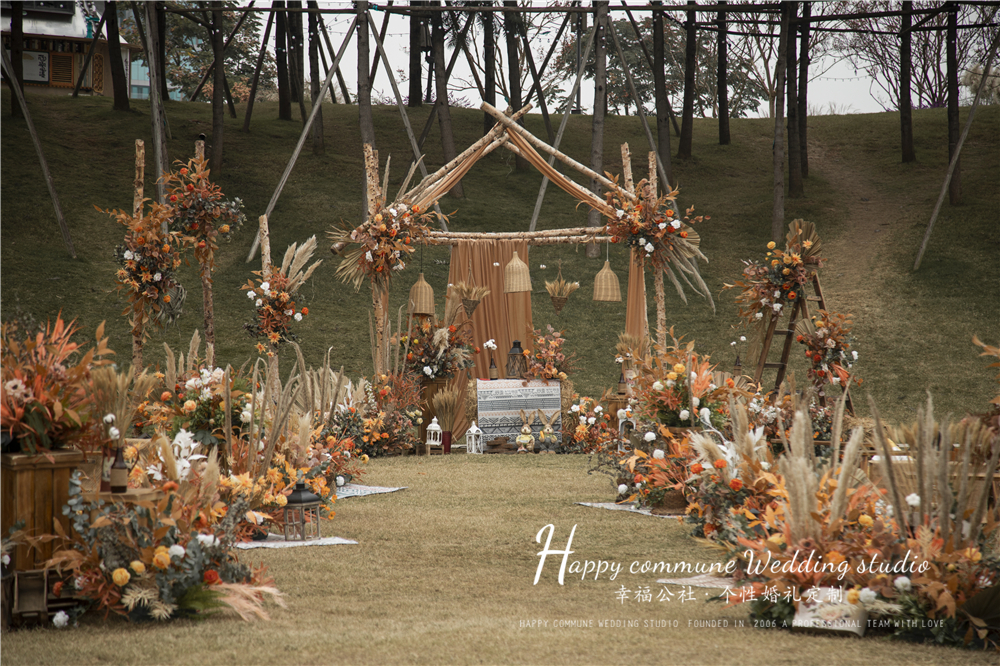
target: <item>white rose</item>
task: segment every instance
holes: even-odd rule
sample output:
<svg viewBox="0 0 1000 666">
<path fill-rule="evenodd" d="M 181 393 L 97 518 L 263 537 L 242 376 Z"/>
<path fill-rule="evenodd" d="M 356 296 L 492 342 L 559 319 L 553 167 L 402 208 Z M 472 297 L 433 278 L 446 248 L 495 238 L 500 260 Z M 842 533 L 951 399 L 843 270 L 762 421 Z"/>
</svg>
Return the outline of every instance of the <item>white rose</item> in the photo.
<svg viewBox="0 0 1000 666">
<path fill-rule="evenodd" d="M 168 549 L 168 553 L 172 559 L 181 559 L 185 556 L 186 552 L 185 548 L 178 544 L 174 544 Z"/>
<path fill-rule="evenodd" d="M 899 592 L 909 592 L 912 588 L 911 582 L 909 578 L 904 576 L 899 576 L 894 581 L 894 585 Z"/>
<path fill-rule="evenodd" d="M 264 281 L 260 286 L 261 289 L 265 291 L 269 290 L 270 288 L 269 282 Z"/>
<path fill-rule="evenodd" d="M 218 539 L 214 535 L 208 534 L 200 534 L 196 536 L 200 544 L 206 547 L 212 547 L 218 544 Z"/>
<path fill-rule="evenodd" d="M 692 398 L 692 403 L 695 408 L 698 408 L 700 405 L 700 400 L 697 396 Z"/>
<path fill-rule="evenodd" d="M 580 406 L 578 405 L 572 405 L 571 410 L 572 412 L 576 413 L 580 411 Z"/>
<path fill-rule="evenodd" d="M 597 406 L 596 406 L 594 410 L 595 414 L 600 414 L 602 411 L 603 413 L 603 407 L 599 405 Z"/>
<path fill-rule="evenodd" d="M 866 587 L 860 591 L 859 596 L 859 600 L 864 604 L 871 604 L 877 600 L 877 593 L 870 589 Z"/>
<path fill-rule="evenodd" d="M 252 420 L 252 415 L 250 411 L 243 411 L 240 416 L 241 422 L 244 423 L 248 423 Z"/>
<path fill-rule="evenodd" d="M 596 422 L 596 418 L 594 417 L 590 417 L 587 419 L 587 423 L 590 425 L 594 425 Z"/>
<path fill-rule="evenodd" d="M 249 290 L 247 294 L 249 299 L 253 300 L 255 298 L 256 294 L 253 290 Z"/>
<path fill-rule="evenodd" d="M 680 412 L 679 416 L 680 420 L 684 421 L 688 420 L 690 416 L 690 412 L 686 409 L 685 409 Z"/>
<path fill-rule="evenodd" d="M 64 628 L 68 625 L 69 619 L 68 615 L 65 611 L 59 610 L 55 615 L 52 621 L 55 627 L 60 628 Z"/>
<path fill-rule="evenodd" d="M 627 414 L 626 410 L 622 409 L 619 409 L 616 414 L 618 419 L 620 420 L 624 420 L 627 418 Z"/>
<path fill-rule="evenodd" d="M 628 492 L 628 486 L 625 484 L 620 484 L 617 489 L 619 495 L 623 495 Z"/>
<path fill-rule="evenodd" d="M 644 441 L 649 442 L 655 441 L 657 435 L 653 432 L 647 432 L 644 436 Z"/>
<path fill-rule="evenodd" d="M 664 386 L 664 384 L 663 383 L 659 381 L 655 381 L 652 386 L 653 389 L 657 391 L 663 390 Z"/>
<path fill-rule="evenodd" d="M 656 449 L 653 453 L 653 458 L 656 459 L 664 459 L 665 455 L 664 451 L 660 449 Z"/>
<path fill-rule="evenodd" d="M 711 425 L 710 419 L 711 413 L 710 415 L 710 411 L 707 407 L 701 409 L 699 413 L 699 417 L 701 421 L 707 425 Z"/>
<path fill-rule="evenodd" d="M 919 495 L 915 493 L 912 493 L 906 496 L 905 500 L 908 505 L 915 508 L 920 506 L 921 502 L 921 499 Z"/>
<path fill-rule="evenodd" d="M 336 484 L 337 487 L 341 487 L 345 485 L 346 483 L 344 476 L 338 475 L 335 480 Z"/>
</svg>

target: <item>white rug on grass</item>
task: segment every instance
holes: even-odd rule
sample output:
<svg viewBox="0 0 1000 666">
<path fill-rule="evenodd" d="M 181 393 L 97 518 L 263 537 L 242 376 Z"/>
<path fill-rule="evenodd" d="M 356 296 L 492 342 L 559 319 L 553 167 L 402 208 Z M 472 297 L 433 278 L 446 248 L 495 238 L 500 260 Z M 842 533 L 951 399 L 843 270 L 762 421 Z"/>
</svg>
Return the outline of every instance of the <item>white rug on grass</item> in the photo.
<svg viewBox="0 0 1000 666">
<path fill-rule="evenodd" d="M 596 503 L 586 502 L 577 502 L 576 504 L 584 506 L 619 511 L 623 511 L 661 518 L 672 518 L 676 519 L 685 517 L 682 515 L 653 515 L 649 509 L 643 508 L 639 509 L 630 504 L 617 504 L 613 502 L 600 502 Z"/>
<path fill-rule="evenodd" d="M 351 497 L 359 497 L 376 494 L 390 493 L 401 490 L 406 489 L 406 487 L 388 487 L 368 486 L 350 483 L 337 488 L 336 494 L 338 499 L 343 499 Z"/>
<path fill-rule="evenodd" d="M 703 575 L 685 578 L 659 579 L 655 582 L 659 584 L 666 584 L 707 588 L 724 589 L 739 585 L 732 579 L 718 577 L 712 574 L 701 574 Z"/>
<path fill-rule="evenodd" d="M 237 548 L 242 549 L 269 548 L 289 548 L 309 546 L 352 545 L 357 545 L 357 541 L 349 540 L 338 537 L 327 537 L 315 540 L 301 541 L 285 541 L 283 537 L 273 533 L 268 535 L 267 541 L 255 541 L 235 544 Z"/>
</svg>

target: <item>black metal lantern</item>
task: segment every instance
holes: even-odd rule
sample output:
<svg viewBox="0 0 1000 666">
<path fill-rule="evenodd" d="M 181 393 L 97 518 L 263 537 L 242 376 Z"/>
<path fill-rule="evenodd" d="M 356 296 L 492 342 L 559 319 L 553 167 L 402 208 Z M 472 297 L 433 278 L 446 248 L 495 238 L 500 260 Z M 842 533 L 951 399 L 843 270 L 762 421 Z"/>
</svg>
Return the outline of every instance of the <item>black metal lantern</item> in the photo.
<svg viewBox="0 0 1000 666">
<path fill-rule="evenodd" d="M 527 360 L 525 356 L 519 340 L 515 340 L 511 349 L 508 354 L 506 372 L 507 378 L 521 378 L 527 370 Z"/>
<path fill-rule="evenodd" d="M 284 537 L 286 541 L 303 541 L 321 538 L 320 529 L 320 509 L 321 497 L 307 490 L 304 481 L 298 481 L 292 493 L 288 496 L 286 505 L 283 509 Z"/>
</svg>

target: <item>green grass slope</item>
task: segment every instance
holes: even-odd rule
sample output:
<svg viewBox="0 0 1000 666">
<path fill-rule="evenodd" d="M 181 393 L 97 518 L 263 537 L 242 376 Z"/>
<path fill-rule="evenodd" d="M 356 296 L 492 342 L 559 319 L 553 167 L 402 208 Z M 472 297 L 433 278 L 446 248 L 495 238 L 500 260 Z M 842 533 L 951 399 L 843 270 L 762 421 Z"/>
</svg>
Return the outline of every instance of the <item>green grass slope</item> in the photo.
<svg viewBox="0 0 1000 666">
<path fill-rule="evenodd" d="M 970 341 L 974 333 L 995 345 L 1000 339 L 1000 242 L 996 225 L 1000 207 L 1000 108 L 980 109 L 962 155 L 963 204 L 944 207 L 920 272 L 910 271 L 947 165 L 945 110 L 915 112 L 918 163 L 900 164 L 896 114 L 810 118 L 811 169 L 804 198 L 786 202 L 786 220 L 802 217 L 816 222 L 825 243 L 824 293 L 832 310 L 854 313 L 864 386 L 893 418 L 908 419 L 929 387 L 942 411 L 980 411 L 996 391 L 991 374 Z M 79 257 L 72 260 L 64 247 L 25 124 L 5 116 L 0 133 L 0 255 L 3 319 L 26 313 L 43 322 L 61 311 L 90 334 L 103 319 L 121 362 L 129 358 L 130 338 L 114 283 L 113 250 L 123 231 L 96 209 L 131 206 L 135 138 L 147 140 L 147 165 L 153 164 L 148 105 L 140 100 L 129 113 L 113 112 L 110 99 L 31 96 L 29 101 Z M 738 278 L 743 260 L 760 256 L 770 235 L 772 122 L 766 119 L 733 121 L 731 146 L 718 146 L 715 120 L 695 120 L 694 160 L 674 165 L 681 191 L 680 204 L 713 218 L 701 226 L 702 248 L 711 261 L 701 270 L 716 299 L 716 312 L 691 293 L 686 306 L 667 284 L 668 323 L 726 369 L 735 359 L 729 343 L 739 335 L 732 292 L 721 291 L 724 284 Z M 371 372 L 367 312 L 371 296 L 337 282 L 324 233 L 335 223 L 357 224 L 363 190 L 363 172 L 356 106 L 324 107 L 325 156 L 313 156 L 307 144 L 271 217 L 272 249 L 279 258 L 287 244 L 318 235 L 324 263 L 303 290 L 301 301 L 312 313 L 297 329 L 307 361 L 317 365 L 328 348 L 353 376 Z M 218 253 L 214 287 L 218 360 L 240 366 L 253 352 L 242 326 L 253 313 L 240 287 L 260 264 L 244 262 L 257 225 L 299 136 L 301 123 L 277 121 L 275 104 L 257 106 L 251 134 L 241 133 L 242 119 L 226 119 L 225 162 L 216 179 L 228 196 L 243 198 L 251 224 Z M 594 278 L 604 259 L 587 259 L 582 247 L 546 246 L 532 249 L 529 260 L 534 284 L 533 315 L 536 329 L 549 324 L 566 331 L 568 350 L 577 354 L 576 390 L 593 395 L 618 381 L 612 346 L 624 325 L 625 303 L 594 303 L 590 298 Z M 519 171 L 507 151 L 490 154 L 464 179 L 465 198 L 441 200 L 453 231 L 511 231 L 527 229 L 541 179 L 534 170 Z M 390 194 L 398 190 L 411 152 L 397 109 L 378 106 L 374 111 L 377 145 L 383 163 L 391 155 Z M 168 105 L 170 159 L 189 159 L 199 132 L 211 133 L 210 106 L 175 102 Z M 201 327 L 201 299 L 195 267 L 185 267 L 180 276 L 189 293 L 180 323 L 154 334 L 147 347 L 147 363 L 162 359 L 162 342 L 185 349 L 193 329 Z M 637 117 L 611 117 L 606 125 L 604 169 L 621 173 L 620 143 L 630 143 L 635 173 L 644 172 L 646 139 Z M 549 187 L 539 229 L 585 225 L 586 211 L 561 191 Z M 583 285 L 557 316 L 543 288 L 561 258 L 564 276 Z M 590 117 L 573 116 L 561 149 L 582 162 L 589 161 Z M 423 271 L 441 300 L 448 276 L 448 248 L 427 248 L 422 255 Z M 481 112 L 454 109 L 456 144 L 462 148 L 481 136 Z M 400 275 L 391 293 L 392 312 L 402 304 L 422 262 L 416 260 Z M 429 169 L 443 163 L 436 126 L 426 144 Z M 624 284 L 627 278 L 627 251 L 612 246 L 610 262 Z M 407 109 L 418 132 L 430 109 Z M 537 135 L 545 136 L 541 117 L 531 116 L 526 126 Z M 656 324 L 649 278 L 650 323 Z M 146 194 L 154 193 L 154 179 L 147 177 Z M 490 332 L 476 332 L 477 343 L 491 337 Z"/>
</svg>

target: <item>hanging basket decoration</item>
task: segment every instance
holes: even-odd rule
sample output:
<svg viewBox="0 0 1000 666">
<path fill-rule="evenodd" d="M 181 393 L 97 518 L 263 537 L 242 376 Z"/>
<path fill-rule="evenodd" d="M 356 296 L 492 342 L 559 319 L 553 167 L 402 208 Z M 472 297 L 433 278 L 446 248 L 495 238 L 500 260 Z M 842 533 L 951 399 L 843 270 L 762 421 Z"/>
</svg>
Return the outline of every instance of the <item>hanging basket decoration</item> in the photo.
<svg viewBox="0 0 1000 666">
<path fill-rule="evenodd" d="M 517 252 L 515 251 L 512 258 L 504 270 L 504 293 L 510 293 L 531 292 L 531 287 L 530 274 L 527 266 L 519 257 Z"/>
<path fill-rule="evenodd" d="M 546 281 L 545 285 L 556 313 L 559 314 L 567 302 L 570 295 L 580 287 L 579 282 L 568 282 L 563 279 L 560 265 L 557 280 L 550 282 Z"/>
<path fill-rule="evenodd" d="M 462 281 L 453 286 L 461 300 L 462 304 L 467 316 L 471 318 L 474 312 L 483 298 L 490 293 L 489 289 L 484 287 L 479 287 Z"/>
<path fill-rule="evenodd" d="M 418 279 L 409 292 L 409 314 L 414 315 L 422 315 L 433 316 L 435 313 L 434 294 L 433 289 L 426 281 L 422 272 L 420 272 Z"/>
<path fill-rule="evenodd" d="M 610 262 L 606 261 L 604 266 L 595 277 L 593 301 L 618 302 L 622 300 L 620 283 L 618 277 L 610 267 Z"/>
</svg>

